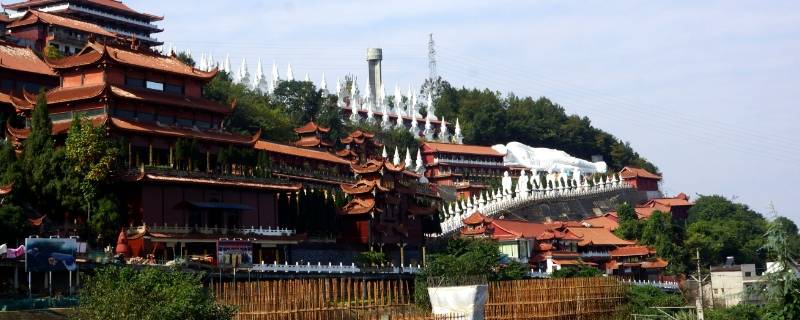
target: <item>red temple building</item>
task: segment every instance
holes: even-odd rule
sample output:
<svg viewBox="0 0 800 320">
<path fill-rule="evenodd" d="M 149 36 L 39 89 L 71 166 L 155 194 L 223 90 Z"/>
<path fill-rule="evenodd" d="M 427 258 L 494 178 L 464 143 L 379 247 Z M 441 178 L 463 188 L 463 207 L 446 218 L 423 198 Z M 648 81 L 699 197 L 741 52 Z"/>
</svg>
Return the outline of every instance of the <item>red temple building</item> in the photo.
<svg viewBox="0 0 800 320">
<path fill-rule="evenodd" d="M 589 225 L 588 223 L 572 221 L 544 223 L 534 223 L 522 220 L 490 218 L 485 216 L 478 211 L 463 220 L 464 224 L 460 231 L 461 236 L 470 237 L 489 238 L 498 242 L 501 253 L 512 259 L 530 264 L 532 269 L 537 269 L 548 274 L 562 268 L 580 265 L 592 266 L 610 275 L 617 275 L 640 280 L 656 280 L 667 265 L 666 261 L 656 257 L 655 251 L 648 247 L 636 245 L 636 242 L 620 239 L 606 227 Z"/>
<path fill-rule="evenodd" d="M 656 174 L 650 172 L 644 169 L 632 167 L 624 167 L 619 173 L 620 178 L 639 191 L 652 192 L 657 192 L 660 190 L 659 183 L 661 181 L 662 177 Z"/>
<path fill-rule="evenodd" d="M 458 197 L 470 197 L 487 188 L 490 183 L 494 182 L 499 184 L 499 180 L 507 169 L 504 165 L 503 159 L 505 155 L 490 147 L 484 146 L 443 143 L 426 142 L 422 146 L 422 152 L 426 170 L 424 175 L 430 182 L 438 185 L 454 187 Z"/>
<path fill-rule="evenodd" d="M 222 235 L 246 234 L 262 247 L 274 247 L 282 243 L 296 243 L 299 239 L 295 235 L 261 231 L 280 227 L 276 197 L 280 193 L 292 193 L 301 190 L 301 184 L 284 180 L 257 178 L 252 174 L 253 167 L 222 163 L 220 154 L 232 148 L 252 150 L 257 146 L 260 131 L 251 136 L 228 133 L 222 129 L 222 121 L 234 108 L 230 105 L 223 105 L 201 98 L 202 87 L 216 75 L 216 71 L 208 72 L 196 70 L 173 57 L 163 56 L 145 49 L 141 50 L 122 46 L 91 42 L 75 56 L 46 62 L 62 77 L 61 85 L 45 93 L 55 136 L 66 134 L 75 115 L 87 117 L 94 125 L 106 127 L 111 138 L 120 142 L 127 150 L 121 162 L 130 169 L 118 193 L 127 207 L 130 224 L 147 226 L 151 241 L 194 253 L 212 251 L 212 243 Z M 12 99 L 12 104 L 20 114 L 28 114 L 35 104 L 35 96 L 25 91 L 22 99 Z M 30 128 L 9 127 L 8 132 L 16 143 L 26 138 Z"/>
<path fill-rule="evenodd" d="M 59 85 L 59 78 L 51 68 L 42 60 L 31 49 L 0 40 L 0 71 L 0 105 L 4 105 L 9 108 L 11 104 L 11 96 L 22 97 L 23 91 L 35 93 L 41 88 L 51 88 Z"/>
<path fill-rule="evenodd" d="M 130 39 L 134 39 L 145 46 L 150 47 L 161 45 L 161 43 L 151 35 L 163 31 L 154 23 L 163 19 L 162 17 L 140 12 L 129 7 L 120 1 L 112 0 L 29 0 L 10 4 L 3 4 L 3 8 L 11 11 L 8 18 L 13 21 L 7 25 L 11 36 L 20 40 L 23 45 L 35 47 L 39 50 L 48 44 L 52 44 L 66 54 L 72 54 L 83 48 L 90 36 L 114 37 Z"/>
<path fill-rule="evenodd" d="M 340 210 L 342 229 L 342 242 L 376 246 L 381 250 L 391 250 L 394 246 L 398 247 L 402 264 L 406 245 L 420 249 L 423 245 L 424 234 L 438 232 L 438 221 L 435 217 L 437 204 L 440 200 L 435 194 L 425 192 L 418 183 L 420 176 L 406 169 L 404 163 L 393 163 L 377 155 L 377 147 L 382 145 L 370 141 L 372 135 L 359 130 L 349 135 L 344 141 L 355 143 L 358 148 L 348 149 L 353 157 L 352 170 L 358 177 L 355 184 L 341 184 L 342 190 L 348 195 L 347 202 Z M 360 150 L 359 154 L 352 155 L 354 150 Z"/>
<path fill-rule="evenodd" d="M 314 122 L 312 121 L 301 127 L 293 129 L 299 135 L 300 139 L 294 143 L 297 147 L 311 148 L 328 151 L 332 145 L 324 139 L 324 135 L 328 133 L 331 129 L 319 126 Z"/>
<path fill-rule="evenodd" d="M 7 25 L 9 35 L 20 44 L 31 47 L 38 51 L 43 51 L 45 47 L 52 46 L 66 55 L 72 55 L 82 49 L 90 38 L 109 40 L 115 38 L 114 34 L 94 24 L 34 10 L 30 10 L 20 17 Z"/>
</svg>

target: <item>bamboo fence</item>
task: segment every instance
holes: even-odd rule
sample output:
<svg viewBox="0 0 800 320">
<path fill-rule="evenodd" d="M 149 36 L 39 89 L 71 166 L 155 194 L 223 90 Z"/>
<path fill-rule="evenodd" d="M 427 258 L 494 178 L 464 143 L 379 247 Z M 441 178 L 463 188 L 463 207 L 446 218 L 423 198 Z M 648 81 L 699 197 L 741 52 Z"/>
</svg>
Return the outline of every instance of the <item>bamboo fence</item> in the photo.
<svg viewBox="0 0 800 320">
<path fill-rule="evenodd" d="M 622 285 L 615 279 L 603 277 L 593 278 L 574 278 L 537 280 L 539 279 L 494 282 L 490 282 L 488 290 L 488 300 L 485 307 L 485 320 L 507 319 L 611 319 L 625 301 L 627 286 Z"/>
<path fill-rule="evenodd" d="M 463 318 L 456 316 L 434 316 L 416 309 L 411 300 L 412 291 L 409 280 L 372 280 L 345 278 L 325 278 L 323 279 L 307 279 L 273 280 L 216 284 L 214 288 L 218 302 L 238 307 L 236 319 L 243 320 L 303 320 L 346 319 L 404 320 L 454 320 Z"/>
</svg>

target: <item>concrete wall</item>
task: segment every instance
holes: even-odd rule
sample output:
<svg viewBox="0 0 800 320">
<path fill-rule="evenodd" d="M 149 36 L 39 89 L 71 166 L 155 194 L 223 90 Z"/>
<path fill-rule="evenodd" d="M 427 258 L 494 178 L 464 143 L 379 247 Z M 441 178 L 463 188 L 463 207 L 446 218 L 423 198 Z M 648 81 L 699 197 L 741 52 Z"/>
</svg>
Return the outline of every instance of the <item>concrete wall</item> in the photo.
<svg viewBox="0 0 800 320">
<path fill-rule="evenodd" d="M 606 212 L 616 210 L 617 206 L 624 202 L 636 204 L 646 201 L 646 196 L 643 192 L 639 192 L 632 190 L 621 190 L 616 192 L 599 195 L 591 197 L 561 201 L 553 201 L 534 204 L 526 208 L 516 210 L 505 216 L 521 218 L 534 222 L 539 222 L 546 221 L 548 218 L 554 220 L 578 220 L 599 215 Z"/>
</svg>

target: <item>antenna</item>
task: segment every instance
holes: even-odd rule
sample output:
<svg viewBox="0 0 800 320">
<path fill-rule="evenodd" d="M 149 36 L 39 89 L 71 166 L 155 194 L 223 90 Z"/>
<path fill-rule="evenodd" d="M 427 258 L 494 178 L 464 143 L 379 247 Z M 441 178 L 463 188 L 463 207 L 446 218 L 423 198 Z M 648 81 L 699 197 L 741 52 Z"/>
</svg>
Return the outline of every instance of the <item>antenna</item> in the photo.
<svg viewBox="0 0 800 320">
<path fill-rule="evenodd" d="M 437 77 L 436 53 L 435 47 L 435 43 L 433 37 L 433 33 L 430 33 L 429 36 L 428 49 L 429 79 L 433 82 Z"/>
</svg>

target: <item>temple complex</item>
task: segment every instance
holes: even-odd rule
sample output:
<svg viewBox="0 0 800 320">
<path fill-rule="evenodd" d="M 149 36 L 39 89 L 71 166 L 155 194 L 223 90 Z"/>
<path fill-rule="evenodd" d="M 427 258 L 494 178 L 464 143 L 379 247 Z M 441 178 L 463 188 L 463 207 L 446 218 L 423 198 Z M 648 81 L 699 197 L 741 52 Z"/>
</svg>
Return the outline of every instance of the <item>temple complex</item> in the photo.
<svg viewBox="0 0 800 320">
<path fill-rule="evenodd" d="M 18 110 L 13 107 L 12 100 L 21 98 L 24 91 L 36 93 L 41 89 L 46 89 L 54 87 L 58 85 L 59 79 L 54 71 L 29 48 L 17 45 L 0 40 L 0 84 L 0 114 L 7 116 L 2 119 L 9 119 L 11 115 L 20 112 L 25 113 L 27 110 Z M 0 137 L 5 137 L 5 130 L 1 130 Z M 0 128 L 4 128 L 6 124 L 2 123 Z"/>
<path fill-rule="evenodd" d="M 27 0 L 15 3 L 3 4 L 3 8 L 12 12 L 7 16 L 11 21 L 7 26 L 10 36 L 19 40 L 22 45 L 33 47 L 41 51 L 46 45 L 52 45 L 67 55 L 73 54 L 82 49 L 90 38 L 110 38 L 114 37 L 134 40 L 149 48 L 163 44 L 151 35 L 164 31 L 153 23 L 163 20 L 163 17 L 137 11 L 116 0 Z"/>
<path fill-rule="evenodd" d="M 637 280 L 657 280 L 669 263 L 658 257 L 654 249 L 639 245 L 634 241 L 620 239 L 607 228 L 574 221 L 559 221 L 544 223 L 534 223 L 522 220 L 492 218 L 476 212 L 462 220 L 464 224 L 459 233 L 463 237 L 487 238 L 497 241 L 502 254 L 517 261 L 530 264 L 532 269 L 548 274 L 556 270 L 582 265 L 594 267 L 609 275 L 614 275 Z"/>
</svg>

